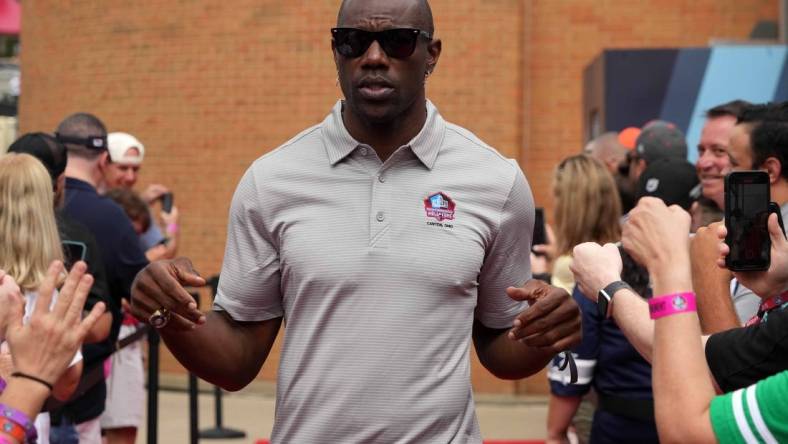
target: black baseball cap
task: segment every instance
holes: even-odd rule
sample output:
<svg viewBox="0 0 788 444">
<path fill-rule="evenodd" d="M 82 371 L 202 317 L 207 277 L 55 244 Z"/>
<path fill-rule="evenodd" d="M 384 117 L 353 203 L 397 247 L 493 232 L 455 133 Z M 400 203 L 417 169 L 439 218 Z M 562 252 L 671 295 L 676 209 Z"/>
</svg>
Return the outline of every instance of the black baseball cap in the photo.
<svg viewBox="0 0 788 444">
<path fill-rule="evenodd" d="M 58 141 L 64 144 L 69 144 L 82 146 L 97 151 L 103 151 L 108 149 L 107 136 L 93 136 L 81 137 L 64 135 L 56 132 L 55 136 Z"/>
<path fill-rule="evenodd" d="M 9 146 L 8 152 L 29 154 L 38 159 L 47 169 L 53 181 L 57 179 L 65 170 L 67 163 L 66 147 L 53 136 L 49 134 L 41 132 L 24 134 Z"/>
<path fill-rule="evenodd" d="M 650 163 L 639 178 L 637 189 L 637 199 L 646 196 L 656 197 L 662 199 L 666 205 L 678 205 L 688 211 L 694 199 L 691 196 L 691 192 L 697 185 L 699 181 L 695 167 L 686 160 L 674 157 L 672 158 L 662 158 Z"/>
</svg>

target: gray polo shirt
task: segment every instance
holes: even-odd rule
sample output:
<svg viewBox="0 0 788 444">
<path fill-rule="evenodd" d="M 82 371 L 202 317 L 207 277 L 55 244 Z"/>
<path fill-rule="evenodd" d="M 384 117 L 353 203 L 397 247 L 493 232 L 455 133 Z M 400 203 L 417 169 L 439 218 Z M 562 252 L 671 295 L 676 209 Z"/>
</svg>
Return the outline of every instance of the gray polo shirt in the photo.
<svg viewBox="0 0 788 444">
<path fill-rule="evenodd" d="M 372 148 L 354 141 L 343 125 L 340 101 L 325 120 L 254 162 L 240 181 L 231 205 L 227 244 L 215 306 L 238 321 L 259 321 L 284 316 L 286 328 L 277 381 L 277 406 L 272 441 L 276 443 L 361 442 L 456 443 L 481 442 L 470 381 L 469 351 L 474 317 L 490 328 L 507 328 L 527 304 L 510 300 L 504 292 L 508 286 L 521 286 L 530 276 L 529 256 L 534 215 L 532 194 L 521 170 L 467 130 L 446 122 L 429 101 L 426 125 L 417 136 L 382 163 Z"/>
</svg>

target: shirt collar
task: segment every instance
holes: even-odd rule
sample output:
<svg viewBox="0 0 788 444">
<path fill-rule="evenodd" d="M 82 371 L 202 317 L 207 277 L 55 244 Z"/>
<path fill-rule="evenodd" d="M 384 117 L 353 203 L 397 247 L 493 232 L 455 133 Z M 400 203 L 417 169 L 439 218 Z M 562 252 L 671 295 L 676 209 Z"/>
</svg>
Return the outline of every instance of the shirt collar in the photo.
<svg viewBox="0 0 788 444">
<path fill-rule="evenodd" d="M 444 138 L 446 124 L 434 105 L 428 99 L 426 103 L 427 113 L 427 118 L 421 131 L 407 144 L 420 161 L 429 169 L 433 167 Z M 325 118 L 322 125 L 324 134 L 325 147 L 330 164 L 334 165 L 346 157 L 362 144 L 354 139 L 347 130 L 342 119 L 342 111 L 343 101 L 339 100 L 333 108 L 331 113 Z"/>
<path fill-rule="evenodd" d="M 71 177 L 66 177 L 66 188 L 75 188 L 90 191 L 96 192 L 96 188 L 89 183 L 85 181 Z"/>
</svg>

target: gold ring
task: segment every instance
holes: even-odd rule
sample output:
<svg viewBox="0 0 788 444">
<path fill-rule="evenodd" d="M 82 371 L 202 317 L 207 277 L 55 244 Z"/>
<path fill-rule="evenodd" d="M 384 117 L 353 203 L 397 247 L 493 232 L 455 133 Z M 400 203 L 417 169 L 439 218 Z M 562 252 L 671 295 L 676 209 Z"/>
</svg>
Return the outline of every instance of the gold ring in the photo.
<svg viewBox="0 0 788 444">
<path fill-rule="evenodd" d="M 163 308 L 158 309 L 150 316 L 148 320 L 150 325 L 157 329 L 160 329 L 166 326 L 170 319 L 171 315 L 170 311 L 168 309 L 161 307 Z"/>
</svg>

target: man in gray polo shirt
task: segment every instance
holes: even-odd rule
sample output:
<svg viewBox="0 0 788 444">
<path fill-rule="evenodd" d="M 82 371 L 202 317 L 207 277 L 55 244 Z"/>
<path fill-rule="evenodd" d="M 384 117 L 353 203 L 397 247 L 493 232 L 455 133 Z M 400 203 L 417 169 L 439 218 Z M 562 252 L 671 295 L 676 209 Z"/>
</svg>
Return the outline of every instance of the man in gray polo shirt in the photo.
<svg viewBox="0 0 788 444">
<path fill-rule="evenodd" d="M 469 358 L 471 337 L 483 365 L 501 378 L 523 378 L 543 368 L 555 353 L 580 342 L 579 311 L 567 293 L 530 280 L 529 258 L 534 215 L 532 194 L 521 170 L 467 130 L 446 122 L 425 96 L 425 81 L 437 65 L 442 43 L 433 37 L 433 20 L 426 0 L 345 0 L 340 9 L 337 28 L 331 31 L 333 52 L 345 100 L 337 103 L 325 120 L 255 161 L 241 180 L 231 205 L 227 245 L 214 310 L 204 317 L 180 286 L 204 284 L 185 259 L 155 263 L 137 277 L 133 299 L 134 315 L 160 328 L 161 335 L 180 362 L 200 377 L 233 391 L 242 388 L 257 375 L 285 318 L 286 332 L 278 374 L 276 415 L 272 441 L 277 443 L 346 442 L 479 443 L 481 439 L 474 411 Z"/>
</svg>

